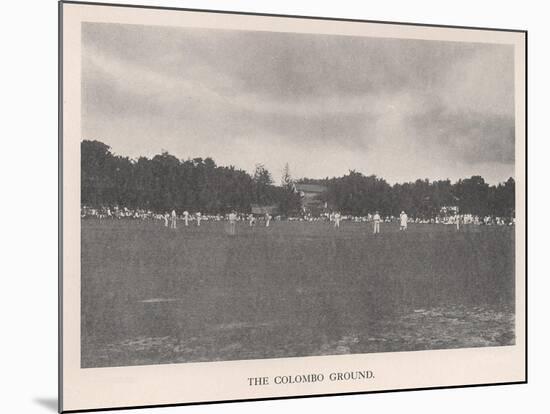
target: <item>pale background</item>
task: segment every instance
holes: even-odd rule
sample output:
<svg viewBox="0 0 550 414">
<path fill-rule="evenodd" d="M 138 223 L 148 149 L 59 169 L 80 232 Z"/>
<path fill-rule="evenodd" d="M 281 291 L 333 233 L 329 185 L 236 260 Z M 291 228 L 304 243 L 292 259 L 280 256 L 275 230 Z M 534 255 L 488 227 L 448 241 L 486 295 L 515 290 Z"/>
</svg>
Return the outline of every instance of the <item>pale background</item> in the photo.
<svg viewBox="0 0 550 414">
<path fill-rule="evenodd" d="M 5 158 L 0 165 L 5 190 L 2 205 L 4 245 L 13 249 L 4 249 L 3 290 L 2 311 L 4 328 L 2 345 L 4 389 L 8 399 L 2 403 L 7 412 L 51 412 L 56 393 L 57 304 L 57 243 L 56 200 L 57 194 L 56 77 L 57 7 L 54 0 L 15 1 L 3 7 L 2 43 L 4 54 L 2 61 L 4 117 L 1 124 Z M 140 412 L 247 413 L 313 410 L 323 412 L 354 410 L 423 412 L 477 412 L 483 409 L 505 413 L 527 408 L 531 404 L 546 404 L 544 391 L 549 360 L 545 353 L 549 337 L 545 293 L 550 288 L 543 263 L 546 225 L 544 218 L 547 201 L 544 166 L 548 132 L 544 114 L 548 82 L 543 76 L 550 72 L 545 39 L 549 37 L 543 17 L 545 13 L 532 2 L 513 3 L 464 1 L 456 8 L 433 1 L 418 1 L 410 5 L 405 0 L 363 5 L 346 0 L 336 2 L 274 1 L 233 1 L 157 1 L 148 3 L 175 6 L 264 12 L 465 25 L 522 28 L 530 29 L 530 86 L 530 118 L 530 254 L 532 258 L 530 270 L 530 359 L 530 384 L 526 386 L 500 387 L 324 398 L 148 410 Z"/>
</svg>

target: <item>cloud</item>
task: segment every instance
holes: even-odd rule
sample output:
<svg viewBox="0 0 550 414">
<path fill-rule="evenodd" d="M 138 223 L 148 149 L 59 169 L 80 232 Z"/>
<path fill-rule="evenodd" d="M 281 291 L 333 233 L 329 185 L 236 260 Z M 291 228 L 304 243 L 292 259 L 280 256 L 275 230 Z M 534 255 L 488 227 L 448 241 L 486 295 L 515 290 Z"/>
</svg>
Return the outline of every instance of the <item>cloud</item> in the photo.
<svg viewBox="0 0 550 414">
<path fill-rule="evenodd" d="M 244 168 L 255 159 L 277 169 L 290 159 L 303 164 L 297 170 L 316 177 L 347 172 L 351 168 L 397 180 L 420 177 L 439 178 L 466 176 L 474 172 L 501 180 L 513 175 L 514 139 L 513 51 L 511 46 L 473 43 L 261 32 L 229 31 L 95 23 L 83 23 L 82 28 L 83 50 L 82 63 L 83 137 L 103 140 L 119 152 L 130 156 L 147 155 L 166 149 L 178 156 L 212 156 L 220 163 L 230 163 Z M 331 160 L 331 165 L 312 159 L 313 154 Z"/>
<path fill-rule="evenodd" d="M 515 127 L 514 118 L 509 116 L 490 113 L 482 113 L 470 110 L 450 110 L 444 106 L 437 106 L 428 111 L 412 117 L 409 121 L 428 149 L 435 147 L 443 149 L 445 157 L 454 158 L 469 164 L 475 164 L 485 162 L 498 162 L 509 164 L 514 162 L 515 146 Z"/>
</svg>

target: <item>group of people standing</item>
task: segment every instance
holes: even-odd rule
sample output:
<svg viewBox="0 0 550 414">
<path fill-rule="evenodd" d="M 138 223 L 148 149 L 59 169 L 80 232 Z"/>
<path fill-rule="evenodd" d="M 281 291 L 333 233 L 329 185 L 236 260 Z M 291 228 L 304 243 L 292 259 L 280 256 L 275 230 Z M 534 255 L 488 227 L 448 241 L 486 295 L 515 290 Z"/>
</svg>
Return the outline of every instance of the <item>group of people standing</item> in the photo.
<svg viewBox="0 0 550 414">
<path fill-rule="evenodd" d="M 189 226 L 189 222 L 193 220 L 195 221 L 197 227 L 201 227 L 202 215 L 199 211 L 193 215 L 187 211 L 183 211 L 181 218 L 185 227 Z M 160 217 L 164 220 L 164 226 L 173 229 L 177 229 L 177 224 L 178 216 L 174 208 L 170 213 L 166 213 Z M 229 223 L 229 234 L 235 234 L 235 229 L 236 223 L 240 218 L 234 210 L 226 216 Z M 256 216 L 249 213 L 248 218 L 249 226 L 252 227 L 256 225 L 257 221 Z M 270 224 L 273 217 L 269 213 L 265 213 L 264 219 L 265 227 L 270 227 Z"/>
<path fill-rule="evenodd" d="M 255 215 L 251 213 L 248 216 L 249 227 L 254 227 L 256 224 L 257 220 Z M 264 217 L 265 227 L 269 227 L 272 219 L 272 217 L 269 213 L 265 213 Z"/>
<path fill-rule="evenodd" d="M 250 228 L 256 226 L 258 221 L 257 216 L 251 213 L 247 216 L 243 215 L 238 215 L 234 210 L 225 217 L 229 223 L 229 234 L 235 235 L 236 222 L 240 220 L 247 220 Z M 181 216 L 185 227 L 189 226 L 189 221 L 194 221 L 199 228 L 203 219 L 202 213 L 198 212 L 191 214 L 187 211 L 184 211 Z M 174 208 L 169 215 L 169 212 L 161 216 L 164 221 L 164 226 L 173 229 L 177 229 L 177 224 L 178 216 Z M 369 219 L 373 224 L 373 234 L 380 234 L 380 224 L 384 221 L 379 212 L 377 211 L 371 216 L 369 213 Z M 334 228 L 340 228 L 342 220 L 347 218 L 342 216 L 340 212 L 335 212 L 327 216 L 333 224 Z M 408 227 L 409 217 L 405 211 L 401 211 L 398 221 L 400 231 L 406 231 Z M 266 212 L 263 218 L 263 225 L 268 228 L 273 218 L 270 214 Z M 456 227 L 457 232 L 460 228 L 460 221 L 457 216 L 453 223 Z M 217 220 L 222 219 L 223 216 L 217 216 Z M 208 217 L 203 218 L 208 220 Z"/>
<path fill-rule="evenodd" d="M 238 215 L 234 210 L 227 216 L 229 223 L 229 235 L 235 235 L 236 223 L 238 219 Z M 247 216 L 249 227 L 253 227 L 256 226 L 257 220 L 256 216 L 251 213 Z M 270 225 L 272 218 L 270 214 L 266 212 L 264 218 L 265 227 L 270 227 Z"/>
<path fill-rule="evenodd" d="M 164 223 L 165 227 L 169 227 L 172 229 L 177 229 L 177 219 L 178 219 L 176 211 L 175 212 L 174 208 L 170 214 L 167 213 L 162 216 Z M 188 211 L 184 211 L 182 215 L 185 227 L 189 226 L 189 222 L 193 217 Z M 202 218 L 202 214 L 198 211 L 194 216 L 196 223 L 196 225 L 200 227 Z"/>
<path fill-rule="evenodd" d="M 380 234 L 380 223 L 382 222 L 382 218 L 377 210 L 372 217 L 373 227 L 373 234 Z M 408 216 L 403 210 L 400 215 L 399 221 L 400 225 L 400 231 L 404 231 L 407 230 L 408 222 Z M 334 228 L 340 228 L 340 223 L 342 219 L 341 213 L 337 212 L 331 215 L 331 219 L 334 223 Z"/>
</svg>

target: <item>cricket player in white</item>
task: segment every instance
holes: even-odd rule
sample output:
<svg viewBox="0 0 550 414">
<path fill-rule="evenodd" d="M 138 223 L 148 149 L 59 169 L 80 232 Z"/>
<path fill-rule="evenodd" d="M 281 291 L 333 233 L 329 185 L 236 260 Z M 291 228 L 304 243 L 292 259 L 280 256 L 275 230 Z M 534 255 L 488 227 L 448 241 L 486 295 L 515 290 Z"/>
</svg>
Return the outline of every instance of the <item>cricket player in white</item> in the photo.
<svg viewBox="0 0 550 414">
<path fill-rule="evenodd" d="M 272 216 L 268 213 L 267 212 L 265 217 L 266 221 L 266 227 L 269 227 Z"/>
<path fill-rule="evenodd" d="M 185 226 L 187 227 L 188 225 L 189 216 L 189 212 L 188 211 L 184 211 L 183 213 Z"/>
<path fill-rule="evenodd" d="M 341 216 L 339 212 L 338 212 L 334 214 L 334 227 L 339 229 L 340 225 Z"/>
<path fill-rule="evenodd" d="M 197 226 L 200 226 L 201 222 L 201 213 L 199 212 L 196 213 Z"/>
<path fill-rule="evenodd" d="M 407 215 L 403 210 L 400 215 L 400 231 L 404 231 L 407 230 L 407 225 L 408 217 Z"/>
<path fill-rule="evenodd" d="M 252 213 L 248 216 L 249 222 L 249 226 L 252 227 L 254 226 L 255 222 L 255 218 L 253 214 Z"/>
<path fill-rule="evenodd" d="M 168 227 L 168 213 L 165 213 L 162 217 L 164 221 L 164 226 L 167 227 Z"/>
<path fill-rule="evenodd" d="M 237 218 L 235 212 L 231 212 L 228 217 L 229 221 L 229 231 L 230 235 L 235 235 L 236 219 Z"/>
<path fill-rule="evenodd" d="M 171 215 L 170 228 L 175 229 L 176 229 L 176 214 L 175 210 L 172 210 Z"/>
<path fill-rule="evenodd" d="M 376 211 L 373 217 L 373 221 L 374 225 L 373 232 L 375 234 L 379 234 L 380 232 L 380 223 L 381 219 L 378 211 Z"/>
</svg>

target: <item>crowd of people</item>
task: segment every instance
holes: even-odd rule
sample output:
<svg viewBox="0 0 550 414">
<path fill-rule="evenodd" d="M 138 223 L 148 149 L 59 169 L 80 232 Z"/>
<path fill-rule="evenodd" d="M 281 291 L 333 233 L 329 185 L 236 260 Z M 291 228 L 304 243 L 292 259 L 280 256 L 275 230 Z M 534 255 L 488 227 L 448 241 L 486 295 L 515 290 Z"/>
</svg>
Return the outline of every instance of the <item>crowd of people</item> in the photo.
<svg viewBox="0 0 550 414">
<path fill-rule="evenodd" d="M 363 223 L 372 224 L 372 230 L 374 234 L 380 233 L 380 223 L 398 223 L 400 231 L 406 231 L 409 224 L 438 224 L 454 226 L 458 230 L 464 225 L 510 226 L 515 224 L 515 219 L 508 217 L 480 216 L 469 214 L 459 214 L 457 210 L 443 211 L 431 218 L 411 217 L 403 210 L 398 217 L 391 215 L 383 215 L 376 211 L 363 216 L 344 215 L 337 211 L 323 213 L 319 215 L 314 215 L 307 213 L 290 217 L 274 216 L 268 213 L 256 214 L 233 211 L 225 214 L 204 214 L 200 212 L 190 212 L 185 210 L 178 213 L 174 208 L 171 212 L 157 213 L 150 210 L 140 209 L 131 209 L 119 206 L 98 208 L 83 206 L 81 210 L 81 218 L 109 219 L 159 220 L 164 226 L 175 230 L 180 224 L 186 227 L 191 225 L 200 226 L 204 222 L 213 222 L 228 221 L 230 228 L 230 233 L 234 234 L 236 222 L 244 222 L 250 227 L 261 226 L 270 227 L 272 221 L 325 222 L 332 224 L 334 228 L 340 229 L 342 222 Z"/>
</svg>

